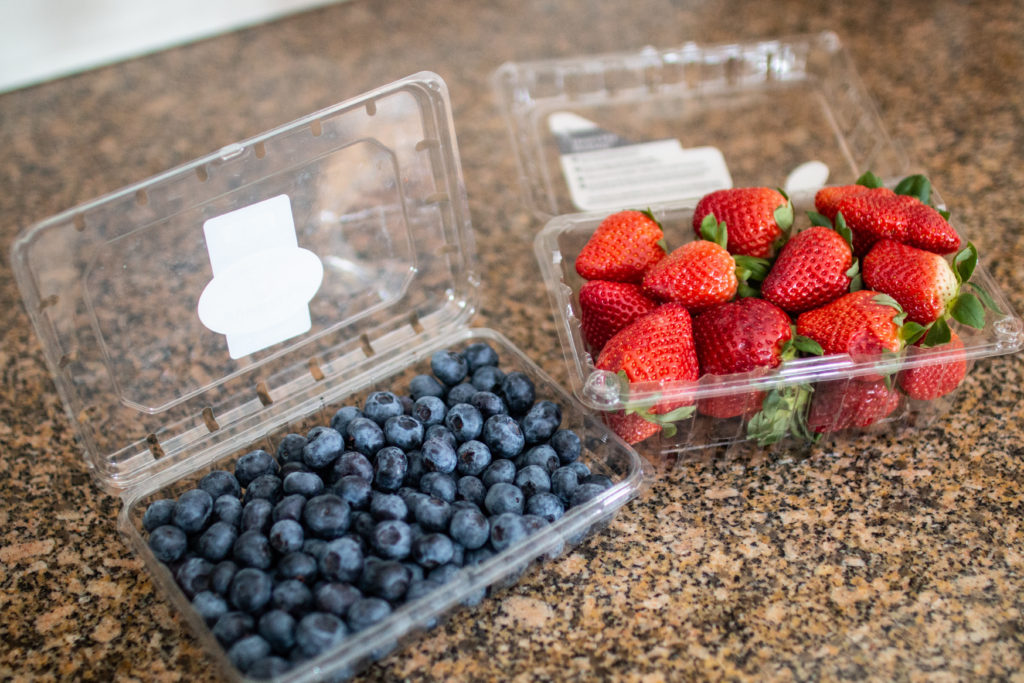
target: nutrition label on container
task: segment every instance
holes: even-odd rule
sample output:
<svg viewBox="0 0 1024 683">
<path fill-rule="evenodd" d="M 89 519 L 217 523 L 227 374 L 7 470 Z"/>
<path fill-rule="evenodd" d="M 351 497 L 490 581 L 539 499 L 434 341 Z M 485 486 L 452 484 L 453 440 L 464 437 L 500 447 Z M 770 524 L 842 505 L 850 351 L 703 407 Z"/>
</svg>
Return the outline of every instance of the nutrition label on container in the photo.
<svg viewBox="0 0 1024 683">
<path fill-rule="evenodd" d="M 669 139 L 642 143 L 631 143 L 585 119 L 565 112 L 559 112 L 549 116 L 549 127 L 559 143 L 561 166 L 574 203 L 580 210 L 604 210 L 704 195 L 714 190 L 731 187 L 732 180 L 720 150 L 709 146 L 684 149 L 678 140 Z"/>
</svg>

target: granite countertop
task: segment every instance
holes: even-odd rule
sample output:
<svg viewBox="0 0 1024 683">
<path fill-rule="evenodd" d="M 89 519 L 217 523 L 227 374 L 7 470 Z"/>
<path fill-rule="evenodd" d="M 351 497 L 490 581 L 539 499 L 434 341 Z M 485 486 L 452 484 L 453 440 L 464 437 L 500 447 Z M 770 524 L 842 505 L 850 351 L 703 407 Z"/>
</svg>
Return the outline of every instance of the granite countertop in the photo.
<svg viewBox="0 0 1024 683">
<path fill-rule="evenodd" d="M 851 678 L 913 680 L 1016 679 L 1024 668 L 1024 480 L 1021 388 L 1024 371 L 1019 355 L 977 362 L 946 422 L 899 438 L 867 436 L 799 457 L 758 458 L 707 450 L 655 463 L 658 477 L 643 498 L 627 506 L 608 530 L 503 594 L 453 619 L 364 672 L 367 679 L 666 680 L 705 678 L 801 680 Z M 924 167 L 964 225 L 971 225 L 984 262 L 1018 311 L 1024 310 L 1015 263 L 1024 263 L 1024 41 L 1024 6 L 1011 0 L 967 4 L 953 1 L 822 3 L 797 0 L 779 3 L 642 0 L 631 3 L 530 0 L 506 3 L 353 1 L 0 96 L 0 222 L 5 252 L 21 228 L 54 213 L 423 68 L 439 73 L 449 84 L 483 277 L 483 304 L 474 324 L 500 329 L 559 381 L 568 379 L 531 242 L 540 225 L 521 202 L 510 145 L 486 79 L 501 62 L 673 45 L 689 40 L 714 43 L 833 29 L 846 45 L 892 136 Z M 0 268 L 0 372 L 0 680 L 207 680 L 217 676 L 209 658 L 116 532 L 120 499 L 98 490 L 84 464 L 6 262 Z"/>
</svg>

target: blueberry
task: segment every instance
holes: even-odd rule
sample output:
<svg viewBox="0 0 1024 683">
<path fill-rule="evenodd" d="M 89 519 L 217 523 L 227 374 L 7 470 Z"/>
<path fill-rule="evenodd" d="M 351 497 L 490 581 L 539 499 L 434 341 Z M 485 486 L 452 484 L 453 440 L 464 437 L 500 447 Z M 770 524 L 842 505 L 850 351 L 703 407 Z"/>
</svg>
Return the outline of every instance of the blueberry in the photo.
<svg viewBox="0 0 1024 683">
<path fill-rule="evenodd" d="M 421 397 L 433 397 L 438 398 L 444 395 L 445 388 L 436 378 L 430 375 L 421 374 L 412 378 L 409 385 L 410 394 L 414 401 L 418 402 Z"/>
<path fill-rule="evenodd" d="M 355 534 L 364 539 L 370 539 L 377 522 L 368 511 L 358 511 L 352 515 L 351 529 Z"/>
<path fill-rule="evenodd" d="M 235 465 L 235 476 L 241 486 L 246 487 L 259 476 L 270 474 L 276 474 L 279 470 L 279 465 L 273 456 L 260 448 L 249 452 L 240 457 Z"/>
<path fill-rule="evenodd" d="M 235 495 L 226 494 L 219 497 L 214 501 L 213 514 L 213 518 L 236 528 L 240 525 L 241 521 L 243 506 L 241 500 Z"/>
<path fill-rule="evenodd" d="M 233 558 L 240 566 L 262 569 L 268 569 L 272 562 L 272 551 L 268 537 L 259 531 L 251 530 L 242 533 L 238 536 L 233 545 Z"/>
<path fill-rule="evenodd" d="M 563 504 L 567 504 L 571 499 L 573 493 L 578 485 L 578 476 L 576 470 L 568 466 L 561 466 L 551 474 L 551 492 L 559 497 Z"/>
<path fill-rule="evenodd" d="M 492 456 L 489 448 L 482 442 L 474 439 L 466 441 L 459 446 L 456 452 L 457 458 L 456 471 L 462 475 L 479 476 L 491 462 Z"/>
<path fill-rule="evenodd" d="M 581 481 L 590 476 L 591 472 L 588 466 L 581 461 L 575 461 L 568 464 L 567 466 L 574 470 L 577 474 L 578 480 Z"/>
<path fill-rule="evenodd" d="M 407 602 L 411 602 L 425 596 L 433 593 L 441 584 L 427 579 L 418 579 L 411 582 L 406 592 L 405 598 Z"/>
<path fill-rule="evenodd" d="M 482 366 L 473 371 L 470 382 L 480 391 L 487 392 L 496 392 L 500 390 L 501 384 L 504 378 L 504 372 L 495 366 Z"/>
<path fill-rule="evenodd" d="M 349 609 L 346 616 L 347 623 L 352 630 L 357 632 L 364 630 L 388 617 L 391 612 L 390 604 L 383 599 L 372 597 L 366 597 L 355 602 Z"/>
<path fill-rule="evenodd" d="M 433 425 L 442 423 L 447 412 L 447 405 L 439 396 L 431 395 L 425 395 L 417 399 L 414 404 L 412 411 L 412 416 L 416 418 L 427 428 Z"/>
<path fill-rule="evenodd" d="M 481 475 L 481 480 L 485 486 L 489 488 L 498 483 L 513 483 L 516 471 L 516 466 L 512 461 L 504 458 L 494 459 L 485 469 Z"/>
<path fill-rule="evenodd" d="M 384 423 L 384 431 L 386 442 L 404 450 L 409 450 L 417 448 L 422 444 L 425 429 L 423 424 L 415 417 L 405 414 L 391 417 Z"/>
<path fill-rule="evenodd" d="M 518 455 L 522 450 L 525 444 L 525 439 L 518 423 L 509 415 L 493 415 L 485 421 L 482 433 L 482 439 L 488 446 L 495 457 L 511 459 Z"/>
<path fill-rule="evenodd" d="M 223 521 L 217 521 L 204 531 L 197 542 L 197 550 L 202 557 L 213 562 L 218 562 L 226 558 L 231 552 L 234 543 L 238 535 L 235 527 Z"/>
<path fill-rule="evenodd" d="M 312 593 L 305 583 L 296 579 L 288 579 L 279 582 L 273 587 L 271 603 L 275 608 L 295 614 L 302 611 L 312 604 L 313 599 Z"/>
<path fill-rule="evenodd" d="M 200 615 L 208 625 L 214 624 L 218 619 L 229 611 L 227 602 L 222 595 L 212 591 L 206 590 L 195 594 L 192 600 L 192 606 Z"/>
<path fill-rule="evenodd" d="M 344 622 L 333 614 L 322 612 L 313 612 L 301 618 L 295 626 L 295 642 L 296 646 L 304 656 L 311 658 L 325 652 L 343 640 L 348 635 L 348 630 Z"/>
<path fill-rule="evenodd" d="M 257 628 L 260 636 L 267 642 L 274 651 L 286 655 L 295 644 L 295 630 L 296 622 L 293 616 L 283 609 L 274 609 L 266 612 L 259 619 Z"/>
<path fill-rule="evenodd" d="M 254 661 L 246 673 L 250 677 L 256 679 L 272 679 L 285 673 L 293 666 L 290 662 L 278 656 L 267 656 Z"/>
<path fill-rule="evenodd" d="M 348 528 L 350 522 L 351 514 L 348 504 L 335 494 L 326 493 L 309 499 L 303 511 L 303 521 L 308 532 L 325 539 L 333 539 L 343 534 Z"/>
<path fill-rule="evenodd" d="M 353 449 L 367 456 L 373 456 L 387 443 L 380 426 L 370 418 L 364 417 L 356 417 L 349 423 L 347 431 Z"/>
<path fill-rule="evenodd" d="M 358 578 L 362 570 L 364 555 L 358 542 L 350 537 L 341 537 L 328 543 L 319 562 L 320 573 L 327 581 L 352 582 Z"/>
<path fill-rule="evenodd" d="M 535 533 L 548 525 L 549 523 L 546 519 L 538 515 L 528 514 L 524 514 L 522 517 L 523 523 L 528 535 Z"/>
<path fill-rule="evenodd" d="M 205 491 L 201 489 L 192 489 L 185 492 L 177 499 L 172 512 L 172 523 L 187 534 L 193 534 L 203 529 L 212 512 L 213 506 L 213 498 Z"/>
<path fill-rule="evenodd" d="M 215 500 L 222 495 L 230 494 L 238 497 L 241 492 L 241 487 L 236 477 L 230 472 L 223 470 L 216 470 L 207 474 L 200 480 L 198 485 L 200 489 L 205 490 Z"/>
<path fill-rule="evenodd" d="M 388 520 L 404 520 L 408 513 L 408 509 L 404 499 L 400 495 L 381 492 L 373 492 L 370 503 L 370 511 L 374 518 L 379 521 Z"/>
<path fill-rule="evenodd" d="M 435 497 L 428 497 L 417 504 L 414 510 L 414 517 L 417 523 L 424 529 L 430 531 L 442 531 L 446 530 L 452 515 L 452 508 L 446 501 Z"/>
<path fill-rule="evenodd" d="M 373 481 L 373 466 L 367 456 L 360 452 L 356 451 L 346 451 L 335 462 L 331 470 L 332 477 L 332 481 L 336 481 L 345 476 L 359 476 L 369 483 Z"/>
<path fill-rule="evenodd" d="M 425 442 L 432 439 L 437 439 L 449 444 L 453 448 L 458 447 L 458 441 L 448 428 L 443 423 L 429 426 L 426 431 L 424 437 Z"/>
<path fill-rule="evenodd" d="M 539 493 L 546 493 L 550 491 L 551 487 L 550 478 L 547 471 L 543 467 L 536 465 L 528 465 L 517 472 L 514 482 L 515 485 L 519 487 L 527 498 L 535 495 Z"/>
<path fill-rule="evenodd" d="M 395 491 L 403 484 L 407 470 L 407 459 L 403 450 L 395 446 L 386 446 L 378 451 L 376 457 L 374 483 L 378 489 L 386 491 Z"/>
<path fill-rule="evenodd" d="M 490 547 L 484 546 L 477 549 L 467 550 L 465 558 L 465 565 L 470 566 L 480 564 L 494 556 L 494 552 Z"/>
<path fill-rule="evenodd" d="M 403 521 L 397 520 L 384 520 L 376 525 L 370 538 L 370 542 L 374 550 L 382 557 L 390 559 L 403 559 L 408 556 L 411 550 L 411 538 L 409 525 Z"/>
<path fill-rule="evenodd" d="M 458 574 L 460 567 L 449 563 L 436 567 L 429 572 L 428 579 L 439 584 L 444 584 L 450 581 Z"/>
<path fill-rule="evenodd" d="M 237 611 L 232 611 L 221 616 L 212 628 L 213 634 L 224 647 L 228 647 L 239 639 L 248 634 L 253 630 L 255 623 L 253 617 L 249 614 Z"/>
<path fill-rule="evenodd" d="M 581 483 L 573 492 L 569 503 L 573 507 L 583 504 L 599 496 L 605 491 L 605 487 L 597 483 Z"/>
<path fill-rule="evenodd" d="M 324 485 L 323 481 L 319 475 L 313 472 L 292 472 L 285 477 L 282 483 L 283 492 L 287 495 L 296 494 L 300 494 L 306 497 L 312 497 L 322 493 L 324 489 Z"/>
<path fill-rule="evenodd" d="M 276 522 L 287 519 L 298 521 L 302 520 L 302 515 L 307 499 L 304 495 L 296 493 L 284 497 L 274 506 L 271 517 L 273 522 Z"/>
<path fill-rule="evenodd" d="M 338 431 L 329 427 L 324 427 L 313 435 L 303 449 L 303 463 L 314 469 L 323 469 L 335 461 L 344 451 L 344 439 Z"/>
<path fill-rule="evenodd" d="M 451 561 L 454 551 L 452 541 L 447 535 L 435 532 L 424 535 L 412 546 L 412 557 L 414 561 L 426 569 L 431 569 Z"/>
<path fill-rule="evenodd" d="M 503 414 L 507 414 L 508 410 L 503 401 L 498 395 L 489 391 L 478 391 L 470 397 L 469 403 L 475 407 L 480 413 L 484 420 L 494 415 Z"/>
<path fill-rule="evenodd" d="M 403 500 L 406 504 L 408 520 L 414 520 L 416 507 L 423 501 L 429 499 L 430 496 L 416 489 L 408 487 L 402 487 L 397 493 Z"/>
<path fill-rule="evenodd" d="M 487 518 L 480 512 L 468 509 L 454 511 L 449 526 L 449 533 L 454 541 L 471 550 L 482 547 L 489 540 L 490 528 Z"/>
<path fill-rule="evenodd" d="M 363 509 L 370 503 L 372 492 L 372 484 L 358 475 L 346 475 L 337 481 L 331 490 L 354 509 Z"/>
<path fill-rule="evenodd" d="M 468 368 L 471 372 L 485 366 L 497 366 L 499 363 L 499 357 L 496 351 L 486 342 L 474 342 L 469 345 L 462 351 L 462 355 L 466 362 Z"/>
<path fill-rule="evenodd" d="M 318 562 L 327 548 L 328 541 L 321 539 L 307 537 L 304 542 L 302 552 L 314 557 Z"/>
<path fill-rule="evenodd" d="M 361 584 L 365 587 L 365 592 L 387 600 L 398 600 L 403 596 L 412 580 L 412 575 L 410 569 L 400 562 L 393 560 L 385 560 L 366 564 Z"/>
<path fill-rule="evenodd" d="M 562 517 L 564 513 L 564 505 L 558 496 L 549 492 L 541 492 L 531 496 L 526 500 L 525 512 L 530 515 L 535 515 L 545 519 L 548 523 L 553 523 Z"/>
<path fill-rule="evenodd" d="M 425 580 L 425 571 L 423 567 L 415 562 L 407 560 L 402 563 L 410 572 L 410 585 L 416 582 Z M 418 537 L 414 538 L 414 544 L 417 538 L 421 537 L 426 534 L 420 533 Z M 406 595 L 405 600 L 409 600 L 408 595 Z"/>
<path fill-rule="evenodd" d="M 277 459 L 282 465 L 292 462 L 302 462 L 302 453 L 307 441 L 306 437 L 297 433 L 288 433 L 282 439 L 277 448 Z"/>
<path fill-rule="evenodd" d="M 554 449 L 548 444 L 542 444 L 533 446 L 521 454 L 517 463 L 521 468 L 533 465 L 542 467 L 549 474 L 554 472 L 560 465 L 558 456 Z"/>
<path fill-rule="evenodd" d="M 423 455 L 421 450 L 415 449 L 406 452 L 406 474 L 402 484 L 407 487 L 417 487 L 422 476 L 427 470 L 425 466 Z"/>
<path fill-rule="evenodd" d="M 230 604 L 239 610 L 249 613 L 259 613 L 271 600 L 273 588 L 273 582 L 269 574 L 257 568 L 247 567 L 236 572 L 229 589 L 229 598 Z"/>
<path fill-rule="evenodd" d="M 288 519 L 284 519 L 274 523 L 270 530 L 268 537 L 270 545 L 273 549 L 282 555 L 297 551 L 301 549 L 304 541 L 304 530 L 301 524 L 294 520 Z"/>
<path fill-rule="evenodd" d="M 464 546 L 456 542 L 452 541 L 452 555 L 449 563 L 458 567 L 462 567 L 464 563 L 464 559 L 466 550 Z"/>
<path fill-rule="evenodd" d="M 446 405 L 450 408 L 455 405 L 468 402 L 477 391 L 475 386 L 468 382 L 465 382 L 451 387 L 448 392 L 445 399 Z"/>
<path fill-rule="evenodd" d="M 611 488 L 615 483 L 606 475 L 596 473 L 592 473 L 580 481 L 581 484 L 597 484 L 606 489 Z"/>
<path fill-rule="evenodd" d="M 434 375 L 443 383 L 448 386 L 453 386 L 463 381 L 468 373 L 468 365 L 466 359 L 458 353 L 448 350 L 440 350 L 433 353 L 430 360 L 431 369 Z"/>
<path fill-rule="evenodd" d="M 143 526 L 147 532 L 151 532 L 158 527 L 171 524 L 172 516 L 175 505 L 175 501 L 170 499 L 159 499 L 152 502 L 147 508 L 143 516 Z"/>
<path fill-rule="evenodd" d="M 480 435 L 483 425 L 483 417 L 478 409 L 469 403 L 460 403 L 452 406 L 448 411 L 445 417 L 445 424 L 460 443 L 476 438 Z"/>
<path fill-rule="evenodd" d="M 522 490 L 513 484 L 501 482 L 490 487 L 485 497 L 485 507 L 489 515 L 498 515 L 511 512 L 518 514 L 522 514 L 525 503 L 525 497 Z"/>
<path fill-rule="evenodd" d="M 294 579 L 307 583 L 313 581 L 318 574 L 318 561 L 304 543 L 303 550 L 289 553 L 283 556 L 278 562 L 276 569 L 277 578 L 285 580 Z"/>
<path fill-rule="evenodd" d="M 239 568 L 236 563 L 230 560 L 224 560 L 214 565 L 209 577 L 210 585 L 210 590 L 222 595 L 226 595 L 231 582 Z"/>
<path fill-rule="evenodd" d="M 176 561 L 184 555 L 188 546 L 188 540 L 186 534 L 176 526 L 168 524 L 157 527 L 151 533 L 149 539 L 149 546 L 157 559 L 165 563 L 171 563 Z"/>
<path fill-rule="evenodd" d="M 490 539 L 491 545 L 495 551 L 501 552 L 527 536 L 527 530 L 521 515 L 513 512 L 507 512 L 497 515 L 491 519 Z"/>
<path fill-rule="evenodd" d="M 329 582 L 318 585 L 314 592 L 314 602 L 316 609 L 343 617 L 351 606 L 358 600 L 363 597 L 361 592 L 351 584 L 342 582 Z"/>
<path fill-rule="evenodd" d="M 289 475 L 296 472 L 312 472 L 311 468 L 302 461 L 291 461 L 281 465 L 278 475 L 283 480 Z"/>
<path fill-rule="evenodd" d="M 244 501 L 248 502 L 255 499 L 266 499 L 274 504 L 280 501 L 283 496 L 283 484 L 280 478 L 274 474 L 266 474 L 258 477 L 251 482 L 245 490 Z"/>
<path fill-rule="evenodd" d="M 455 448 L 445 441 L 434 438 L 429 438 L 423 444 L 421 451 L 424 467 L 427 472 L 434 471 L 448 473 L 454 472 L 457 464 L 457 456 Z"/>
<path fill-rule="evenodd" d="M 426 495 L 440 499 L 450 503 L 455 500 L 457 492 L 457 485 L 455 480 L 448 474 L 440 472 L 429 472 L 424 474 L 420 481 L 420 490 Z"/>
<path fill-rule="evenodd" d="M 550 439 L 549 444 L 556 452 L 562 465 L 578 460 L 581 454 L 582 448 L 580 437 L 572 430 L 562 429 L 555 432 Z"/>
<path fill-rule="evenodd" d="M 522 372 L 514 371 L 505 375 L 498 393 L 503 399 L 508 407 L 510 414 L 515 415 L 525 414 L 533 404 L 536 396 L 534 382 Z"/>
<path fill-rule="evenodd" d="M 535 403 L 522 418 L 521 428 L 528 444 L 535 444 L 545 442 L 557 431 L 562 419 L 562 411 L 558 405 L 550 401 L 543 400 Z"/>
<path fill-rule="evenodd" d="M 253 634 L 241 638 L 231 645 L 227 653 L 229 659 L 233 665 L 243 672 L 247 672 L 255 662 L 269 655 L 271 650 L 270 645 L 259 635 Z"/>
<path fill-rule="evenodd" d="M 186 595 L 190 598 L 201 592 L 209 590 L 210 586 L 210 576 L 213 570 L 213 564 L 200 557 L 191 557 L 181 564 L 174 573 L 176 581 Z"/>
<path fill-rule="evenodd" d="M 467 475 L 460 477 L 456 483 L 457 498 L 471 503 L 478 507 L 482 507 L 486 493 L 486 487 L 479 477 Z"/>
<path fill-rule="evenodd" d="M 330 423 L 330 427 L 338 432 L 343 436 L 347 435 L 347 429 L 349 424 L 353 419 L 363 416 L 362 412 L 355 406 L 345 406 L 337 410 L 332 417 Z"/>
<path fill-rule="evenodd" d="M 401 400 L 397 395 L 389 391 L 375 391 L 368 396 L 363 407 L 363 415 L 372 420 L 382 427 L 390 417 L 402 415 L 404 410 Z"/>
</svg>

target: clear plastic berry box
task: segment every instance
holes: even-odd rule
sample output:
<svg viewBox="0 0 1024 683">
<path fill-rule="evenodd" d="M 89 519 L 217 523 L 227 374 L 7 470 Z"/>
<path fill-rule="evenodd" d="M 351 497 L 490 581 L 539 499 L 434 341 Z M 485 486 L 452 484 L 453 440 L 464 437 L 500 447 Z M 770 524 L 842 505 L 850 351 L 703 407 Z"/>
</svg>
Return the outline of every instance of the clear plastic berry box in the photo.
<svg viewBox="0 0 1024 683">
<path fill-rule="evenodd" d="M 616 375 L 597 370 L 580 333 L 578 292 L 583 281 L 574 270 L 575 257 L 603 218 L 618 209 L 650 209 L 663 226 L 671 249 L 695 238 L 691 222 L 698 199 L 706 193 L 726 187 L 765 186 L 785 188 L 795 206 L 796 230 L 807 226 L 815 191 L 824 185 L 851 184 L 869 169 L 889 184 L 916 171 L 887 133 L 837 35 L 829 32 L 756 42 L 718 45 L 683 44 L 677 47 L 502 65 L 491 80 L 511 135 L 527 206 L 546 224 L 535 240 L 535 251 L 549 291 L 574 393 L 592 409 L 616 414 L 626 408 L 625 388 Z M 881 361 L 836 357 L 798 359 L 763 375 L 706 376 L 699 381 L 658 387 L 630 386 L 629 406 L 647 408 L 658 402 L 692 404 L 708 397 L 748 395 L 802 385 L 830 393 L 862 378 L 951 361 L 952 356 L 940 347 L 929 353 L 912 352 Z M 1024 343 L 1024 326 L 981 265 L 971 280 L 992 292 L 1003 314 L 989 313 L 984 329 L 959 328 L 968 365 L 983 358 L 1018 351 Z M 745 419 L 714 419 L 697 413 L 675 424 L 675 434 L 656 436 L 639 446 L 643 452 L 673 452 L 703 447 L 751 445 Z M 891 414 L 865 428 L 872 430 L 927 423 L 941 417 L 957 399 L 957 391 L 932 401 L 904 400 Z M 957 225 L 954 206 L 952 223 L 966 240 L 971 227 Z M 791 448 L 800 440 L 784 439 L 775 448 Z"/>
<path fill-rule="evenodd" d="M 385 86 L 75 208 L 24 230 L 12 249 L 14 271 L 59 392 L 98 484 L 123 498 L 119 527 L 167 598 L 176 604 L 228 678 L 241 677 L 171 574 L 150 549 L 141 522 L 147 504 L 158 498 L 174 498 L 212 470 L 229 468 L 243 454 L 259 447 L 273 453 L 285 434 L 327 424 L 341 405 L 360 405 L 369 392 L 382 388 L 405 394 L 411 377 L 429 371 L 432 352 L 486 341 L 498 352 L 504 372 L 521 371 L 535 382 L 537 398 L 553 400 L 563 407 L 562 427 L 578 432 L 588 466 L 614 482 L 604 493 L 485 562 L 461 570 L 448 584 L 393 611 L 390 617 L 287 673 L 282 680 L 307 680 L 351 674 L 459 606 L 475 602 L 486 589 L 512 583 L 533 562 L 554 556 L 605 522 L 641 489 L 645 476 L 643 461 L 497 331 L 469 327 L 479 297 L 473 240 L 446 85 L 437 75 L 424 72 Z"/>
</svg>

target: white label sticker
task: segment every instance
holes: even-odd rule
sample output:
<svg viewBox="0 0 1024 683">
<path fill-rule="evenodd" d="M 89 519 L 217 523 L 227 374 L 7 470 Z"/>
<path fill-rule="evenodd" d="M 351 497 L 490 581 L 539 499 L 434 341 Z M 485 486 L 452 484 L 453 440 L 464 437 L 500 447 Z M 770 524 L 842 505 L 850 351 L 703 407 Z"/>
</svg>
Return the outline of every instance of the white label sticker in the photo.
<svg viewBox="0 0 1024 683">
<path fill-rule="evenodd" d="M 198 314 L 201 322 L 210 330 L 225 335 L 230 358 L 237 359 L 309 331 L 311 322 L 308 304 L 319 288 L 323 277 L 323 266 L 316 254 L 298 246 L 289 196 L 283 194 L 207 220 L 203 227 L 214 278 L 208 283 L 199 299 Z"/>
</svg>

